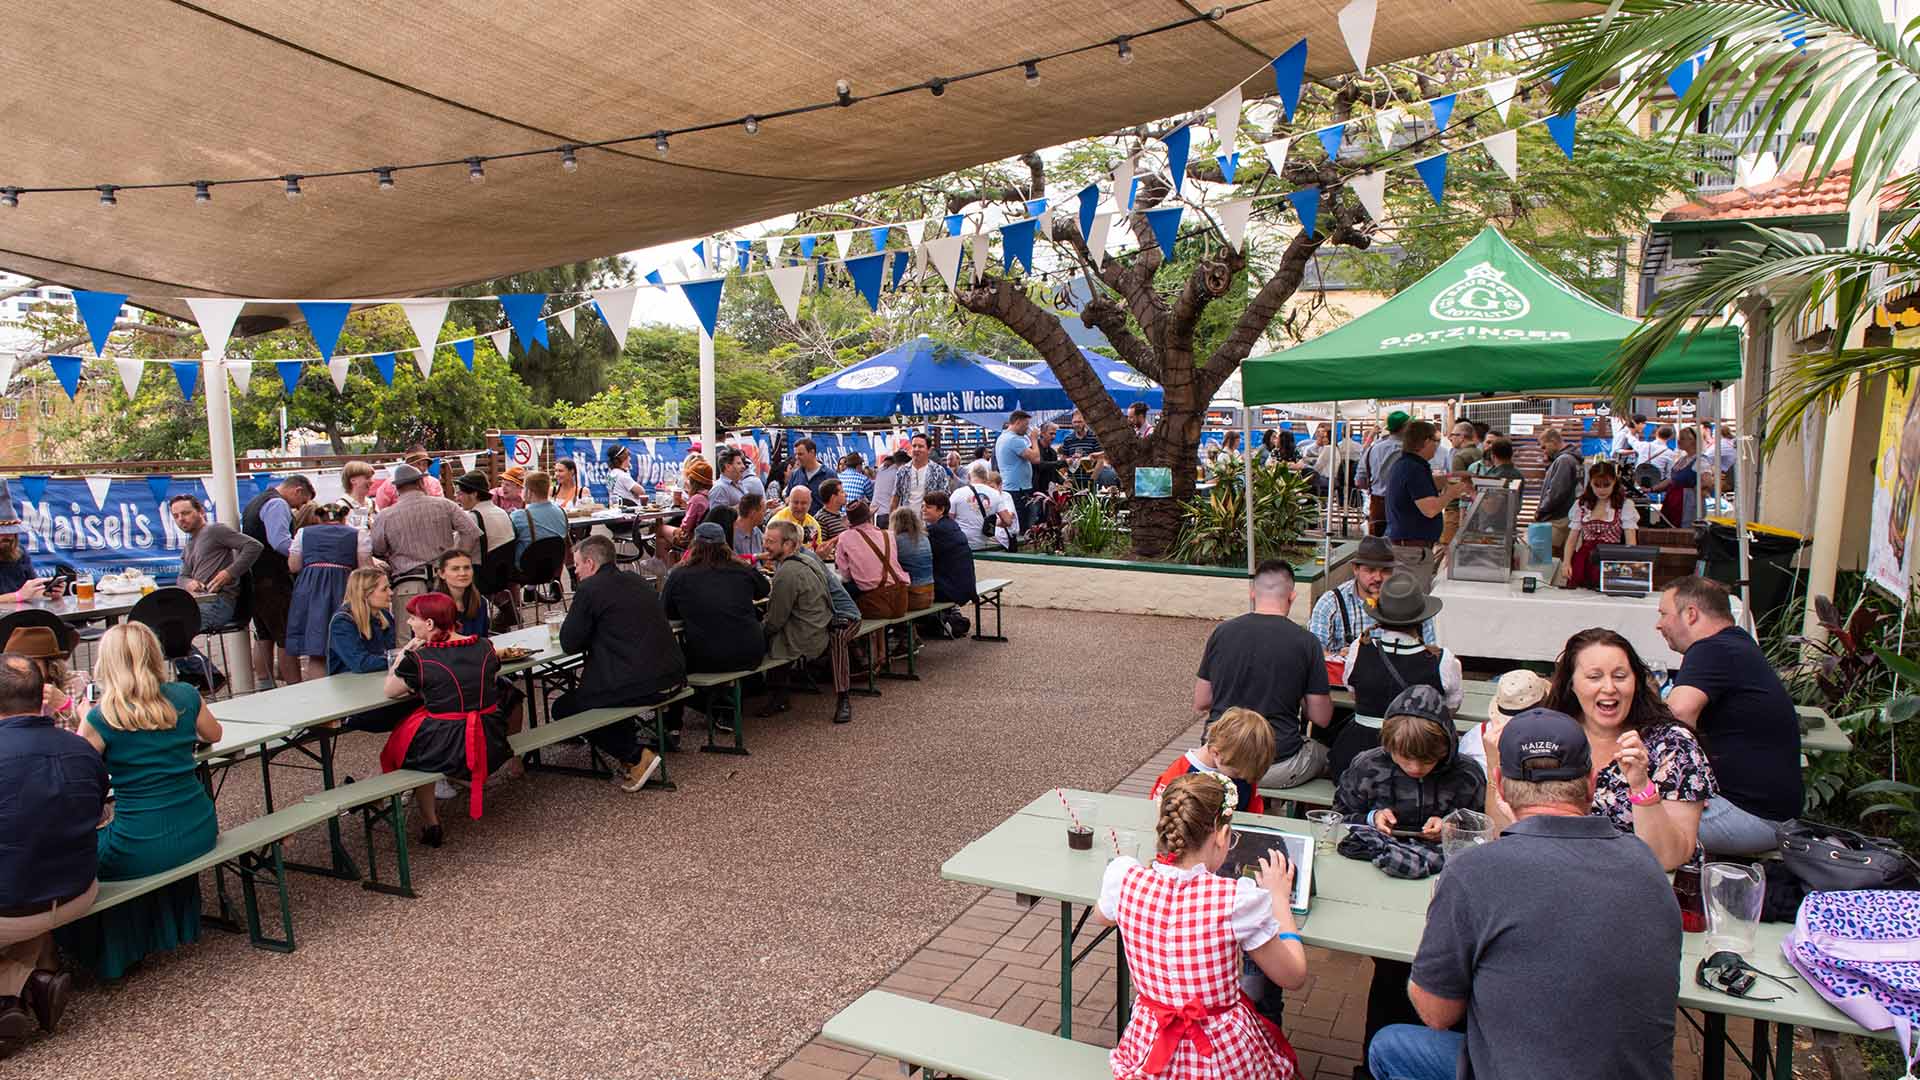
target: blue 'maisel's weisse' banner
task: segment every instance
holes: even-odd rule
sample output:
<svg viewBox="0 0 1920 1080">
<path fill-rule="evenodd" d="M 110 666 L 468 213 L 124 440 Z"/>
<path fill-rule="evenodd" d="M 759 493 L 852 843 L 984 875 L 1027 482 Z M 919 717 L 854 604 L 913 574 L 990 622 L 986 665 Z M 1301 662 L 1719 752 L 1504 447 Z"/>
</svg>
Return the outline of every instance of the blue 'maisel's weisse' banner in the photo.
<svg viewBox="0 0 1920 1080">
<path fill-rule="evenodd" d="M 29 499 L 18 481 L 11 486 L 26 533 L 25 542 L 38 570 L 45 574 L 61 563 L 98 574 L 136 566 L 166 584 L 179 574 L 181 551 L 187 539 L 174 525 L 161 498 L 145 477 L 115 478 L 106 484 L 104 497 L 96 503 L 92 485 L 87 478 L 49 478 L 37 498 Z M 195 495 L 212 511 L 208 494 L 201 480 L 183 477 L 172 480 L 165 495 Z M 243 496 L 252 496 L 243 483 Z"/>
</svg>

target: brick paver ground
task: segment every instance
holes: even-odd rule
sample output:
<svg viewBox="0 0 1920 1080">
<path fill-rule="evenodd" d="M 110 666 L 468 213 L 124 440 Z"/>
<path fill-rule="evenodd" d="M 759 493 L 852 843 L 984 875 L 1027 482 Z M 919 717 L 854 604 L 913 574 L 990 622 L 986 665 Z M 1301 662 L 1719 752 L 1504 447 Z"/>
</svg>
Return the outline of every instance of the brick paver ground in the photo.
<svg viewBox="0 0 1920 1080">
<path fill-rule="evenodd" d="M 1010 892 L 986 890 L 978 901 L 877 984 L 877 988 L 1037 1030 L 1057 1032 L 1060 1018 L 1058 908 L 1047 902 L 1024 908 Z M 1369 959 L 1309 947 L 1310 980 L 1304 991 L 1287 994 L 1284 1030 L 1300 1056 L 1301 1077 L 1311 1080 L 1352 1080 L 1361 1052 L 1367 994 L 1372 974 Z M 1073 1031 L 1075 1040 L 1111 1047 L 1115 1041 L 1116 989 L 1112 941 L 1103 943 L 1075 968 Z M 817 1036 L 769 1074 L 776 1080 L 879 1080 L 901 1076 L 899 1062 L 843 1047 Z M 1145 797 L 1154 778 L 1184 750 L 1198 743 L 1201 728 L 1196 723 L 1111 790 L 1117 794 Z M 1677 1080 L 1698 1080 L 1700 1038 L 1682 1016 L 1677 1025 L 1675 1060 Z M 1750 1044 L 1750 1030 L 1744 1020 L 1728 1024 L 1738 1043 Z M 1808 1076 L 1808 1044 L 1803 1036 L 1797 1058 L 1799 1076 Z M 1746 1080 L 1748 1073 L 1729 1055 L 1727 1073 L 1730 1080 Z"/>
</svg>

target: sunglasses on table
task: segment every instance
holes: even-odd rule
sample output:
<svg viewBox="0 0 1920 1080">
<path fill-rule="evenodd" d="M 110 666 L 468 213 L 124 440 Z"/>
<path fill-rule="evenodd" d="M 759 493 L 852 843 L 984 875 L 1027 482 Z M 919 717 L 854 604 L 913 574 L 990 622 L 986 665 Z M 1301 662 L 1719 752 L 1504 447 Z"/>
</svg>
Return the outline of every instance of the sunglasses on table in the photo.
<svg viewBox="0 0 1920 1080">
<path fill-rule="evenodd" d="M 1756 976 L 1770 979 L 1784 987 L 1792 988 L 1785 979 L 1761 970 L 1749 964 L 1737 953 L 1722 950 L 1702 959 L 1695 969 L 1696 985 L 1743 999 L 1761 1002 L 1781 1001 L 1780 996 L 1766 997 L 1752 996 L 1750 992 L 1757 983 Z"/>
</svg>

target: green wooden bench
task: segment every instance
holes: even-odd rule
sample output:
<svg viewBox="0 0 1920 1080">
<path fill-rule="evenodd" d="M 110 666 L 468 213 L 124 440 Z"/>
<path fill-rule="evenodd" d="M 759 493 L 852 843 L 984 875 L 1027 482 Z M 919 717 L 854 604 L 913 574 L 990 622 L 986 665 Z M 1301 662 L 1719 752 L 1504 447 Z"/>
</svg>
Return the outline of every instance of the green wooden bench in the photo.
<svg viewBox="0 0 1920 1080">
<path fill-rule="evenodd" d="M 1107 1049 L 878 990 L 868 992 L 827 1022 L 822 1033 L 831 1042 L 897 1059 L 906 1065 L 922 1068 L 929 1077 L 936 1074 L 978 1080 L 1110 1080 L 1113 1074 Z"/>
<path fill-rule="evenodd" d="M 927 608 L 914 610 L 900 617 L 884 619 L 863 619 L 855 640 L 863 640 L 897 626 L 906 626 L 907 637 L 904 651 L 895 653 L 882 635 L 879 650 L 869 649 L 866 694 L 876 697 L 875 676 L 917 681 L 917 656 L 919 645 L 916 627 L 918 620 L 950 610 L 957 606 L 950 602 L 937 602 Z M 904 675 L 893 672 L 892 667 L 895 660 L 904 660 L 908 670 Z"/>
<path fill-rule="evenodd" d="M 973 640 L 980 641 L 1005 642 L 1009 640 L 1003 635 L 1003 623 L 1002 596 L 1004 589 L 1012 584 L 1011 579 L 983 579 L 976 583 L 974 603 L 975 625 Z M 983 633 L 984 623 L 982 612 L 983 605 L 992 607 L 996 615 L 996 629 L 994 635 L 988 636 Z"/>
<path fill-rule="evenodd" d="M 1262 788 L 1258 791 L 1268 805 L 1267 813 L 1279 816 L 1299 816 L 1292 812 L 1293 808 L 1300 805 L 1319 807 L 1331 807 L 1334 801 L 1335 785 L 1332 779 L 1315 779 L 1290 788 Z"/>
<path fill-rule="evenodd" d="M 281 843 L 290 835 L 327 822 L 334 814 L 326 806 L 301 802 L 220 832 L 212 850 L 168 870 L 141 878 L 102 882 L 90 912 L 100 912 L 156 890 L 197 876 L 203 870 L 214 869 L 224 912 L 227 894 L 219 886 L 218 873 L 228 869 L 241 881 L 249 940 L 256 947 L 279 952 L 293 952 L 294 937 L 286 868 Z M 263 931 L 257 889 L 265 882 L 277 890 L 282 936 L 272 938 Z"/>
<path fill-rule="evenodd" d="M 603 756 L 589 744 L 589 766 L 584 768 L 549 764 L 540 761 L 539 752 L 543 749 L 568 740 L 582 737 L 591 732 L 629 718 L 644 710 L 652 709 L 655 746 L 662 752 L 658 784 L 664 791 L 677 789 L 667 776 L 666 758 L 665 708 L 692 697 L 692 689 L 683 689 L 653 706 L 617 706 L 587 710 L 561 719 L 532 724 L 509 736 L 509 744 L 516 756 L 528 758 L 528 768 L 583 775 L 606 779 L 614 775 L 611 767 L 603 764 Z"/>
<path fill-rule="evenodd" d="M 322 807 L 329 819 L 351 812 L 361 816 L 368 864 L 367 879 L 361 884 L 368 890 L 406 897 L 416 897 L 411 885 L 404 794 L 414 788 L 433 783 L 442 777 L 440 773 L 403 769 L 338 785 L 309 796 L 302 805 Z M 382 823 L 389 827 L 394 837 L 397 883 L 389 885 L 380 881 L 374 837 L 375 826 Z"/>
<path fill-rule="evenodd" d="M 730 702 L 733 742 L 731 746 L 720 745 L 715 742 L 716 731 L 715 706 L 710 695 L 705 711 L 708 720 L 707 743 L 699 749 L 703 752 L 745 755 L 749 754 L 745 744 L 741 681 L 753 675 L 768 672 L 794 663 L 793 658 L 779 659 L 769 657 L 754 669 L 720 673 L 695 673 L 688 676 L 688 686 L 695 690 L 728 687 L 730 691 Z"/>
</svg>

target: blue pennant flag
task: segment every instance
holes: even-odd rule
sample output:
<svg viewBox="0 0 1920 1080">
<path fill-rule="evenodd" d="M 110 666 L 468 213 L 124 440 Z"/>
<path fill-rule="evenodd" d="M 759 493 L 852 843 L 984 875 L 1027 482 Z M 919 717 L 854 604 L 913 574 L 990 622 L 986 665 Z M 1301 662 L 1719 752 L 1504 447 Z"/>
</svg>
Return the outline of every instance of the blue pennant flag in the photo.
<svg viewBox="0 0 1920 1080">
<path fill-rule="evenodd" d="M 1026 200 L 1024 204 L 1027 216 L 1037 218 L 1048 208 L 1048 200 L 1043 197 L 1039 198 Z"/>
<path fill-rule="evenodd" d="M 745 271 L 749 268 L 751 257 L 751 241 L 745 240 L 735 240 L 737 270 Z"/>
<path fill-rule="evenodd" d="M 815 236 L 804 236 L 800 239 L 799 246 L 800 255 L 803 259 L 811 258 L 816 248 L 818 238 Z"/>
<path fill-rule="evenodd" d="M 825 260 L 821 260 L 816 263 L 816 290 L 823 290 L 826 286 L 826 280 L 828 264 Z"/>
<path fill-rule="evenodd" d="M 48 362 L 60 384 L 72 400 L 76 398 L 83 365 L 82 357 L 73 356 L 48 356 Z"/>
<path fill-rule="evenodd" d="M 1804 51 L 1809 45 L 1808 20 L 1803 16 L 1795 14 L 1783 16 L 1783 38 L 1797 50 Z"/>
<path fill-rule="evenodd" d="M 283 360 L 274 362 L 277 371 L 282 381 L 287 396 L 291 396 L 295 393 L 303 374 L 304 362 L 300 360 Z"/>
<path fill-rule="evenodd" d="M 157 504 L 164 508 L 172 485 L 172 476 L 168 474 L 149 474 L 145 479 Z"/>
<path fill-rule="evenodd" d="M 298 304 L 308 324 L 311 335 L 322 356 L 323 362 L 330 361 L 336 348 L 346 318 L 352 306 L 347 302 L 303 301 Z"/>
<path fill-rule="evenodd" d="M 697 262 L 699 262 L 704 268 L 707 264 L 705 249 L 705 240 L 695 242 L 693 249 L 693 253 Z"/>
<path fill-rule="evenodd" d="M 1188 124 L 1181 127 L 1161 139 L 1167 148 L 1168 164 L 1176 195 L 1181 191 L 1190 151 L 1191 137 L 1191 128 Z"/>
<path fill-rule="evenodd" d="M 473 370 L 474 365 L 476 344 L 474 339 L 461 340 L 452 343 L 457 354 L 469 372 Z"/>
<path fill-rule="evenodd" d="M 683 282 L 679 286 L 709 338 L 713 337 L 716 331 L 718 311 L 724 283 L 724 278 L 713 278 L 707 280 Z"/>
<path fill-rule="evenodd" d="M 1321 189 L 1317 186 L 1310 186 L 1287 194 L 1287 198 L 1292 205 L 1306 233 L 1310 236 L 1316 232 L 1317 216 L 1321 200 Z"/>
<path fill-rule="evenodd" d="M 846 260 L 845 267 L 856 289 L 869 305 L 870 309 L 877 310 L 885 257 L 885 253 L 875 253 Z"/>
<path fill-rule="evenodd" d="M 256 472 L 251 475 L 254 485 L 257 494 L 262 493 L 275 486 L 277 482 L 269 472 Z"/>
<path fill-rule="evenodd" d="M 1216 159 L 1221 171 L 1223 182 L 1228 183 L 1234 183 L 1239 155 L 1237 151 L 1231 155 L 1216 155 Z"/>
<path fill-rule="evenodd" d="M 172 361 L 170 366 L 184 397 L 189 401 L 193 398 L 200 375 L 200 363 L 195 361 Z"/>
<path fill-rule="evenodd" d="M 647 271 L 643 278 L 650 284 L 656 286 L 662 286 L 665 282 L 657 269 L 656 269 Z"/>
<path fill-rule="evenodd" d="M 1562 65 L 1550 72 L 1549 76 L 1552 83 L 1556 88 L 1559 85 L 1564 75 L 1568 69 L 1569 65 Z"/>
<path fill-rule="evenodd" d="M 1444 193 L 1449 154 L 1442 153 L 1414 162 L 1413 166 L 1426 186 L 1436 205 L 1444 205 Z"/>
<path fill-rule="evenodd" d="M 955 213 L 947 216 L 945 220 L 947 231 L 946 236 L 959 236 L 964 219 L 964 214 Z"/>
<path fill-rule="evenodd" d="M 1127 202 L 1127 209 L 1130 213 L 1136 202 L 1138 189 L 1140 182 L 1140 178 L 1136 176 L 1132 178 L 1130 185 Z"/>
<path fill-rule="evenodd" d="M 1334 161 L 1338 160 L 1344 137 L 1344 124 L 1337 124 L 1327 128 L 1320 129 L 1317 134 L 1329 159 Z"/>
<path fill-rule="evenodd" d="M 524 350 L 529 350 L 536 343 L 544 347 L 548 345 L 547 327 L 541 316 L 546 300 L 546 293 L 510 293 L 500 295 L 498 299 Z"/>
<path fill-rule="evenodd" d="M 509 461 L 513 461 L 518 439 L 516 435 L 504 433 L 500 435 L 504 458 Z"/>
<path fill-rule="evenodd" d="M 26 501 L 36 503 L 42 501 L 49 479 L 47 475 L 23 475 L 18 478 Z"/>
<path fill-rule="evenodd" d="M 385 385 L 392 386 L 395 375 L 396 358 L 394 353 L 388 352 L 376 354 L 372 359 Z"/>
<path fill-rule="evenodd" d="M 89 334 L 96 355 L 104 355 L 104 349 L 127 294 L 88 291 L 75 289 L 73 293 L 75 304 Z"/>
<path fill-rule="evenodd" d="M 1668 74 L 1666 81 L 1676 98 L 1683 98 L 1695 80 L 1701 69 L 1708 50 L 1703 49 Z"/>
<path fill-rule="evenodd" d="M 1456 103 L 1456 94 L 1448 94 L 1434 99 L 1430 102 L 1437 132 L 1444 132 L 1447 128 Z"/>
<path fill-rule="evenodd" d="M 886 249 L 891 226 L 887 225 L 881 225 L 868 230 L 875 251 L 882 251 Z"/>
<path fill-rule="evenodd" d="M 1160 247 L 1166 260 L 1171 260 L 1178 235 L 1179 224 L 1183 209 L 1180 204 L 1173 205 L 1145 211 L 1144 215 L 1150 225 L 1156 241 Z"/>
<path fill-rule="evenodd" d="M 438 479 L 442 474 L 442 462 L 438 458 L 431 460 L 427 468 L 427 474 Z"/>
<path fill-rule="evenodd" d="M 1569 111 L 1548 118 L 1545 122 L 1549 132 L 1569 160 L 1573 158 L 1575 147 L 1576 123 L 1576 113 Z"/>
<path fill-rule="evenodd" d="M 1036 221 L 1030 219 L 1007 224 L 999 229 L 1003 245 L 1003 273 L 1011 273 L 1015 261 L 1019 262 L 1027 273 L 1031 273 L 1035 234 Z"/>
<path fill-rule="evenodd" d="M 891 271 L 891 286 L 895 289 L 899 289 L 909 263 L 909 255 L 907 251 L 903 250 L 892 254 Z"/>
<path fill-rule="evenodd" d="M 1291 122 L 1299 102 L 1303 84 L 1309 43 L 1304 37 L 1279 57 L 1270 62 L 1276 81 L 1276 89 L 1283 105 L 1286 120 Z"/>
<path fill-rule="evenodd" d="M 1090 237 L 1091 229 L 1099 201 L 1099 191 L 1097 183 L 1090 183 L 1078 194 L 1079 206 L 1078 218 L 1082 238 Z"/>
</svg>

